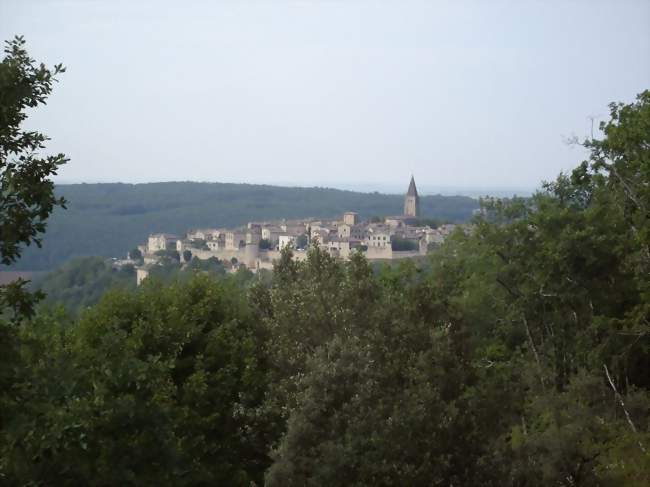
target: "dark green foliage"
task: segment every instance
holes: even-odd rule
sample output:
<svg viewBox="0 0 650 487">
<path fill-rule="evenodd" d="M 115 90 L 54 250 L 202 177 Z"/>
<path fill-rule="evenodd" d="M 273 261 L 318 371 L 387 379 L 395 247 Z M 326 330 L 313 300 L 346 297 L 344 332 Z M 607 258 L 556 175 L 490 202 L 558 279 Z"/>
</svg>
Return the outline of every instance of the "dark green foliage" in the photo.
<svg viewBox="0 0 650 487">
<path fill-rule="evenodd" d="M 8 41 L 4 51 L 6 55 L 0 64 L 0 196 L 1 221 L 0 260 L 5 265 L 15 262 L 21 256 L 21 246 L 41 242 L 40 235 L 45 231 L 45 221 L 57 205 L 62 205 L 65 200 L 54 196 L 54 185 L 50 178 L 66 160 L 63 154 L 38 159 L 34 154 L 43 149 L 47 137 L 41 133 L 22 130 L 22 126 L 27 117 L 27 109 L 43 105 L 52 90 L 52 84 L 56 79 L 56 75 L 63 72 L 64 68 L 58 64 L 52 71 L 30 59 L 24 48 L 25 42 L 20 36 L 12 41 Z"/>
<path fill-rule="evenodd" d="M 158 256 L 164 258 L 161 260 L 165 261 L 169 261 L 178 262 L 180 261 L 180 255 L 178 251 L 174 249 L 168 249 L 164 250 L 160 250 L 154 253 Z"/>
<path fill-rule="evenodd" d="M 57 75 L 65 70 L 60 65 L 51 70 L 29 58 L 24 48 L 25 42 L 20 36 L 6 44 L 5 56 L 0 64 L 0 269 L 7 265 L 15 263 L 21 256 L 25 245 L 41 245 L 41 236 L 46 227 L 46 221 L 56 205 L 63 206 L 64 200 L 54 195 L 54 185 L 50 178 L 57 174 L 58 168 L 66 162 L 64 154 L 42 157 L 38 153 L 45 148 L 46 136 L 38 132 L 23 130 L 28 110 L 44 105 Z M 4 437 L 10 432 L 8 426 L 21 408 L 21 395 L 18 391 L 28 387 L 22 376 L 26 369 L 21 358 L 22 348 L 19 325 L 33 317 L 36 305 L 42 297 L 42 293 L 31 293 L 26 290 L 28 281 L 20 279 L 12 283 L 0 286 L 0 439 L 0 458 L 4 456 L 7 444 Z M 8 483 L 0 464 L 0 483 Z M 30 430 L 21 430 L 18 434 L 27 435 Z"/>
<path fill-rule="evenodd" d="M 192 242 L 192 246 L 195 248 L 202 250 L 210 250 L 208 246 L 206 241 L 202 239 L 194 239 Z"/>
<path fill-rule="evenodd" d="M 273 248 L 273 244 L 267 239 L 261 239 L 259 243 L 259 248 L 263 250 L 268 250 Z"/>
<path fill-rule="evenodd" d="M 20 398 L 4 428 L 0 448 L 0 476 L 11 485 L 247 485 L 252 481 L 260 482 L 263 470 L 268 465 L 263 427 L 258 427 L 247 414 L 261 403 L 265 380 L 257 357 L 258 339 L 244 296 L 232 281 L 215 282 L 198 277 L 189 283 L 163 287 L 151 282 L 135 293 L 114 292 L 106 296 L 98 306 L 83 315 L 77 326 L 68 329 L 55 318 L 43 317 L 24 331 L 21 357 L 28 364 L 14 393 Z"/>
<path fill-rule="evenodd" d="M 362 219 L 378 214 L 384 215 L 401 214 L 404 196 L 354 192 L 323 188 L 296 188 L 240 184 L 174 182 L 143 184 L 89 184 L 57 185 L 56 194 L 66 196 L 68 210 L 64 211 L 55 210 L 49 222 L 42 249 L 26 249 L 23 260 L 16 264 L 16 269 L 35 270 L 50 270 L 74 257 L 93 255 L 111 257 L 124 255 L 127 250 L 145 241 L 150 233 L 167 232 L 181 235 L 191 228 L 214 227 L 233 227 L 252 221 L 286 218 L 317 217 L 339 217 L 346 211 L 358 211 Z M 478 208 L 478 201 L 468 197 L 437 196 L 421 196 L 421 210 L 424 215 L 457 222 L 470 220 L 473 209 Z"/>
<path fill-rule="evenodd" d="M 309 238 L 306 234 L 302 234 L 297 237 L 295 241 L 295 245 L 297 249 L 306 249 L 309 244 Z"/>
<path fill-rule="evenodd" d="M 21 36 L 6 43 L 4 59 L 0 63 L 0 269 L 6 265 L 15 264 L 22 254 L 24 246 L 34 244 L 40 247 L 47 220 L 56 206 L 64 206 L 64 198 L 55 195 L 53 183 L 50 179 L 67 160 L 63 154 L 40 157 L 39 152 L 45 148 L 46 136 L 40 132 L 24 130 L 23 125 L 27 117 L 27 111 L 45 104 L 58 74 L 64 72 L 64 68 L 59 64 L 51 70 L 31 59 L 24 48 L 25 42 Z M 31 315 L 38 296 L 28 294 L 25 289 L 26 281 L 20 280 L 0 287 L 0 315 L 8 308 L 12 310 L 12 319 L 18 320 Z"/>
<path fill-rule="evenodd" d="M 115 268 L 111 260 L 98 257 L 76 258 L 57 269 L 34 280 L 32 287 L 36 290 L 45 294 L 45 298 L 42 303 L 45 308 L 51 308 L 60 305 L 68 312 L 74 315 L 84 308 L 98 303 L 103 295 L 112 289 L 134 290 L 136 285 L 136 272 L 134 266 L 128 264 Z M 156 265 L 149 267 L 150 275 L 153 279 L 166 283 L 190 281 L 197 274 L 208 275 L 219 280 L 227 274 L 222 261 L 215 257 L 203 261 L 195 257 L 182 266 L 176 259 L 167 259 Z M 245 284 L 251 279 L 250 273 L 242 271 L 238 278 Z"/>
<path fill-rule="evenodd" d="M 415 251 L 419 249 L 419 243 L 413 240 L 404 239 L 396 237 L 391 237 L 391 246 L 393 251 Z"/>
<path fill-rule="evenodd" d="M 204 260 L 199 259 L 194 257 L 191 261 L 188 267 L 189 269 L 203 271 L 212 271 L 220 273 L 224 272 L 223 262 L 219 258 L 214 257 Z"/>
<path fill-rule="evenodd" d="M 109 261 L 100 257 L 88 257 L 73 260 L 56 270 L 35 281 L 33 287 L 45 293 L 46 298 L 42 303 L 47 306 L 62 305 L 70 312 L 75 313 L 80 310 L 97 303 L 108 290 L 118 287 L 124 289 L 134 289 L 136 282 L 135 269 L 131 266 L 125 266 L 120 269 L 114 269 Z"/>
<path fill-rule="evenodd" d="M 503 396 L 489 391 L 491 386 L 504 386 L 474 365 L 463 323 L 454 318 L 429 279 L 417 279 L 418 268 L 406 265 L 376 278 L 364 258 L 356 254 L 348 264 L 341 265 L 321 250 L 312 248 L 305 263 L 296 264 L 285 258 L 277 267 L 269 293 L 258 293 L 255 299 L 268 329 L 271 390 L 267 402 L 268 412 L 286 420 L 286 429 L 273 454 L 274 463 L 265 478 L 268 485 L 499 485 L 498 469 L 490 455 L 490 443 L 484 440 L 507 431 L 508 410 L 503 407 Z M 486 420 L 498 411 L 502 421 Z"/>
<path fill-rule="evenodd" d="M 141 261 L 143 258 L 142 252 L 136 247 L 129 252 L 128 255 L 129 258 L 136 261 Z"/>
<path fill-rule="evenodd" d="M 149 268 L 149 275 L 153 279 L 163 282 L 167 282 L 171 281 L 174 277 L 178 275 L 181 270 L 181 264 L 174 259 L 164 259 L 155 265 L 154 265 Z"/>
</svg>

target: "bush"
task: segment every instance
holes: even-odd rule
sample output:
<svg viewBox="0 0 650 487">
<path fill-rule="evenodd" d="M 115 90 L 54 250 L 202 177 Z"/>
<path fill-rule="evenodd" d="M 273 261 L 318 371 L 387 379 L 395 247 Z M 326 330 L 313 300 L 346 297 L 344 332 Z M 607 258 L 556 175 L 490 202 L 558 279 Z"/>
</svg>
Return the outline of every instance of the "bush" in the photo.
<svg viewBox="0 0 650 487">
<path fill-rule="evenodd" d="M 262 250 L 269 250 L 273 248 L 273 245 L 271 241 L 267 239 L 261 239 L 259 243 L 259 248 Z"/>
<path fill-rule="evenodd" d="M 419 246 L 418 242 L 411 240 L 392 237 L 391 240 L 391 246 L 393 251 L 414 251 L 419 250 Z"/>
<path fill-rule="evenodd" d="M 164 250 L 160 250 L 156 252 L 155 251 L 155 255 L 162 257 L 165 259 L 172 260 L 178 262 L 180 262 L 180 255 L 178 251 L 176 250 L 171 249 L 168 249 Z"/>
</svg>

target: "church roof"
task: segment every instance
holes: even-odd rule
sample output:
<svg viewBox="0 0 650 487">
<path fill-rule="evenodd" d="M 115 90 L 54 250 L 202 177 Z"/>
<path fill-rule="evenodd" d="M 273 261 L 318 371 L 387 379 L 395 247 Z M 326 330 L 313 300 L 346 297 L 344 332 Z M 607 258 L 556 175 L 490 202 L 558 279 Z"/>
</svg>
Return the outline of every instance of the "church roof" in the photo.
<svg viewBox="0 0 650 487">
<path fill-rule="evenodd" d="M 407 196 L 418 196 L 417 189 L 415 183 L 414 178 L 412 175 L 410 182 L 407 193 Z"/>
</svg>

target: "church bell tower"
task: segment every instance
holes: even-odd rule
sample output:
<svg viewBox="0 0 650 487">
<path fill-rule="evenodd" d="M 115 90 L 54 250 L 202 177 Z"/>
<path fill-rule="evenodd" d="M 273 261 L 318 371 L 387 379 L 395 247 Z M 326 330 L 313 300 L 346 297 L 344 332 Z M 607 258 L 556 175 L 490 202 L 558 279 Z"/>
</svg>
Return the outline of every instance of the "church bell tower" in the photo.
<svg viewBox="0 0 650 487">
<path fill-rule="evenodd" d="M 415 218 L 419 217 L 420 212 L 419 209 L 419 198 L 413 175 L 410 181 L 407 193 L 405 197 L 404 208 L 404 217 Z"/>
</svg>

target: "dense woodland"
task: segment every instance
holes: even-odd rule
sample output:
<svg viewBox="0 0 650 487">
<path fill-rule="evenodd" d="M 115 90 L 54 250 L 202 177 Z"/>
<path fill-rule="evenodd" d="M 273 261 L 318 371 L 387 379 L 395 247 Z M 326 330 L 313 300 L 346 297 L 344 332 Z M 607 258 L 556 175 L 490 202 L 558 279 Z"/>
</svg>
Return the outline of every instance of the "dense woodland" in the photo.
<svg viewBox="0 0 650 487">
<path fill-rule="evenodd" d="M 235 227 L 254 221 L 287 218 L 317 217 L 328 218 L 340 217 L 345 211 L 357 211 L 362 218 L 399 214 L 403 212 L 403 196 L 374 193 L 363 193 L 323 188 L 298 188 L 241 184 L 178 182 L 141 184 L 77 184 L 56 186 L 56 195 L 66 197 L 67 209 L 57 208 L 48 222 L 42 248 L 31 246 L 25 249 L 22 259 L 13 265 L 12 269 L 35 270 L 52 270 L 72 258 L 86 256 L 116 257 L 125 255 L 127 251 L 144 242 L 150 233 L 163 232 L 181 235 L 191 228 Z M 479 202 L 470 197 L 437 195 L 421 197 L 422 214 L 427 217 L 452 222 L 468 221 Z M 409 175 L 404 173 L 405 190 Z"/>
<path fill-rule="evenodd" d="M 136 272 L 134 266 L 126 266 L 121 269 L 113 269 L 110 261 L 100 257 L 86 257 L 71 260 L 53 272 L 33 280 L 31 288 L 43 292 L 45 296 L 38 305 L 48 308 L 60 307 L 75 315 L 80 310 L 97 303 L 107 290 L 117 288 L 135 290 L 136 280 Z"/>
<path fill-rule="evenodd" d="M 182 278 L 150 278 L 138 289 L 114 289 L 75 316 L 56 309 L 36 309 L 37 298 L 20 283 L 0 287 L 0 481 L 7 485 L 219 485 L 318 486 L 322 485 L 559 486 L 648 486 L 650 477 L 650 90 L 631 104 L 614 104 L 600 140 L 586 140 L 589 158 L 526 200 L 487 200 L 470 233 L 458 231 L 423 263 L 408 262 L 374 268 L 359 254 L 343 262 L 314 247 L 305 262 L 296 263 L 287 248 L 271 274 L 227 275 L 217 269 L 195 269 Z M 51 186 L 19 185 L 42 206 L 0 205 L 5 228 L 1 248 L 3 260 L 11 262 L 20 258 L 20 245 L 40 232 L 34 228 L 56 204 Z M 15 127 L 12 110 L 0 111 L 0 126 Z M 4 131 L 0 144 L 21 140 L 19 131 Z M 41 167 L 42 159 L 22 159 L 23 171 Z M 14 113 L 25 108 L 24 91 L 16 90 Z M 42 73 L 32 83 L 48 94 L 48 78 Z M 21 56 L 19 41 L 8 59 L 30 66 Z M 46 179 L 63 160 L 57 160 L 40 175 Z M 30 149 L 19 144 L 7 153 Z"/>
<path fill-rule="evenodd" d="M 116 269 L 110 259 L 94 256 L 73 259 L 51 272 L 30 281 L 30 289 L 45 294 L 38 304 L 39 309 L 48 310 L 59 309 L 74 316 L 87 307 L 97 304 L 106 292 L 113 289 L 136 290 L 136 271 L 133 265 L 126 265 Z M 187 282 L 198 274 L 217 279 L 224 277 L 227 271 L 228 264 L 214 257 L 206 260 L 200 260 L 195 257 L 185 265 L 173 258 L 164 258 L 155 266 L 150 269 L 151 278 L 164 283 L 177 282 Z M 248 281 L 253 279 L 254 274 L 243 267 L 236 272 L 237 281 Z M 262 273 L 269 273 L 263 269 Z"/>
</svg>

